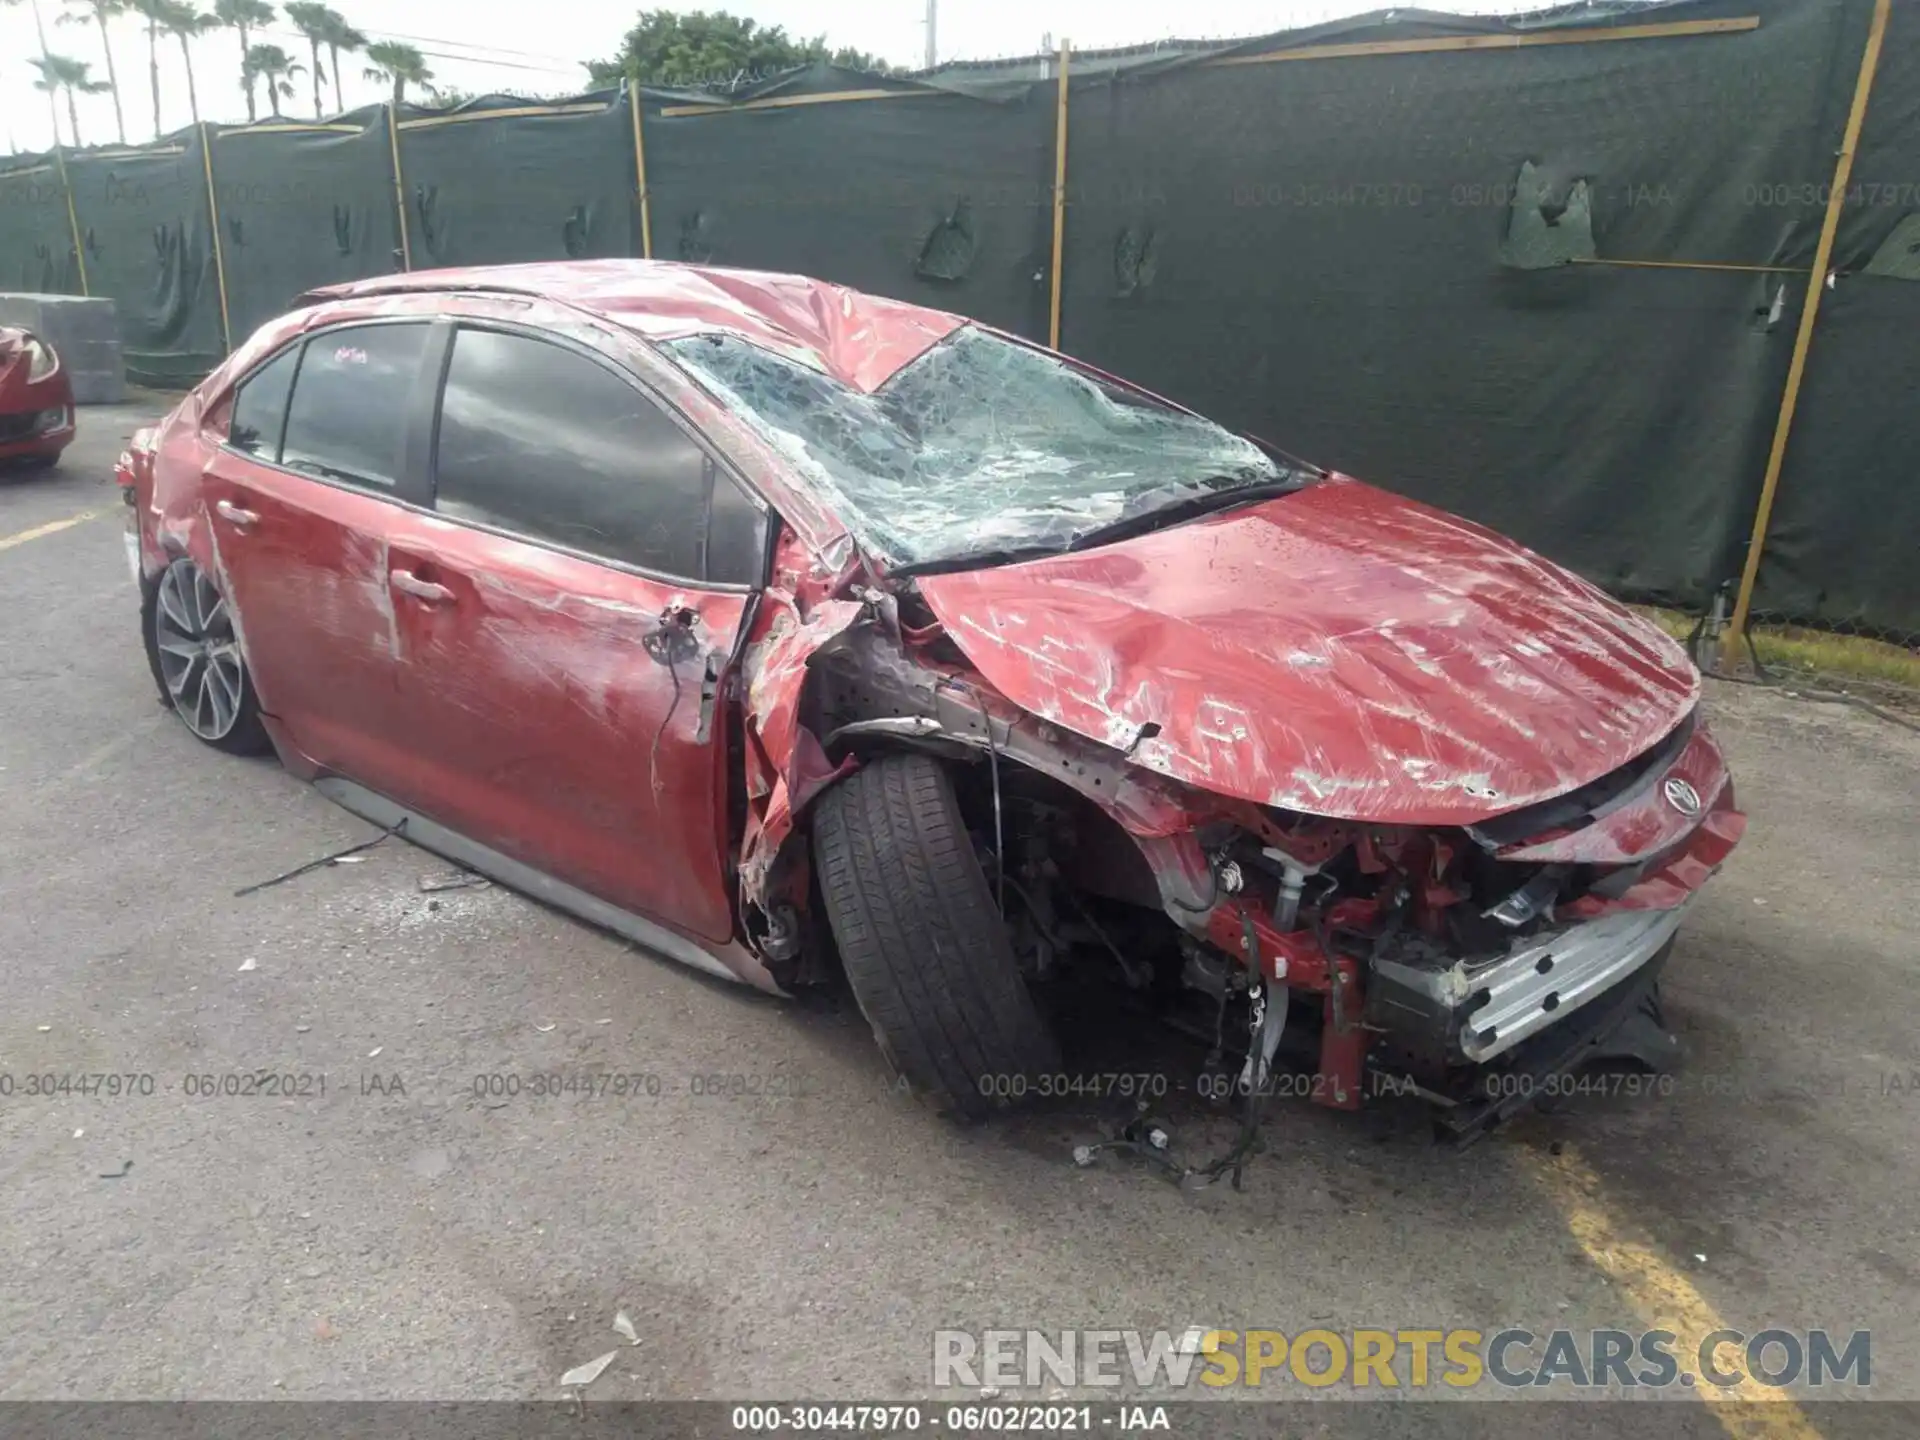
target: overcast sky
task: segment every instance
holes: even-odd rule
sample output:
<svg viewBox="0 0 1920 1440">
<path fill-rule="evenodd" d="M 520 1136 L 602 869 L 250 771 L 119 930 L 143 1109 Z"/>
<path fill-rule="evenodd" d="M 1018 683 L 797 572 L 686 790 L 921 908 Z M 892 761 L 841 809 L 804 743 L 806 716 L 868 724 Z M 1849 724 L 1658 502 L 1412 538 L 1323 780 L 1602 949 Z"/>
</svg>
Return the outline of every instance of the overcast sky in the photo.
<svg viewBox="0 0 1920 1440">
<path fill-rule="evenodd" d="M 476 93 L 498 90 L 557 94 L 587 86 L 582 60 L 610 55 L 642 6 L 607 0 L 334 0 L 335 7 L 374 38 L 404 39 L 424 50 L 439 83 Z M 1381 8 L 1386 0 L 1181 0 L 1176 4 L 1123 0 L 938 0 L 939 58 L 982 58 L 1033 53 L 1049 37 L 1088 47 L 1114 46 L 1173 36 L 1247 36 Z M 658 9 L 725 9 L 806 37 L 823 33 L 833 45 L 854 45 L 901 65 L 920 65 L 925 47 L 925 0 L 708 0 Z M 36 74 L 26 62 L 39 52 L 30 0 L 0 11 L 0 148 L 43 149 L 52 139 L 45 95 L 30 87 Z M 219 30 L 195 42 L 195 70 L 204 119 L 245 120 L 236 36 Z M 130 143 L 150 139 L 153 130 L 145 32 L 136 17 L 114 21 L 111 31 Z M 64 0 L 38 0 L 53 51 L 89 62 L 97 79 L 106 75 L 99 34 L 93 26 L 56 25 Z M 160 63 L 163 129 L 190 123 L 179 42 L 163 36 Z M 89 144 L 115 140 L 112 104 L 105 95 L 79 99 L 81 138 Z M 364 60 L 343 61 L 347 107 L 382 99 L 382 86 L 363 78 Z M 1531 7 L 1508 0 L 1427 0 L 1428 8 L 1467 13 L 1509 12 Z M 264 36 L 304 60 L 305 44 L 282 20 Z M 287 113 L 312 115 L 311 81 L 302 74 Z"/>
</svg>

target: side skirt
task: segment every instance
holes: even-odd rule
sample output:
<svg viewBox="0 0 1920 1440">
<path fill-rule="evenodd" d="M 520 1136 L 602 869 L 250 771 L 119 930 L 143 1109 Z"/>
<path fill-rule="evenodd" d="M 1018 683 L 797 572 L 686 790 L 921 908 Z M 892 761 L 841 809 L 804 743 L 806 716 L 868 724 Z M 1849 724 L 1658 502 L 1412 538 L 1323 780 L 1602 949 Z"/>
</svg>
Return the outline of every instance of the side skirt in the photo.
<svg viewBox="0 0 1920 1440">
<path fill-rule="evenodd" d="M 397 830 L 405 840 L 652 951 L 722 979 L 745 982 L 772 994 L 785 996 L 758 958 L 736 942 L 724 947 L 731 964 L 691 940 L 636 913 L 624 910 L 438 823 L 343 777 L 328 775 L 314 780 L 315 788 L 348 811 L 384 829 Z"/>
</svg>

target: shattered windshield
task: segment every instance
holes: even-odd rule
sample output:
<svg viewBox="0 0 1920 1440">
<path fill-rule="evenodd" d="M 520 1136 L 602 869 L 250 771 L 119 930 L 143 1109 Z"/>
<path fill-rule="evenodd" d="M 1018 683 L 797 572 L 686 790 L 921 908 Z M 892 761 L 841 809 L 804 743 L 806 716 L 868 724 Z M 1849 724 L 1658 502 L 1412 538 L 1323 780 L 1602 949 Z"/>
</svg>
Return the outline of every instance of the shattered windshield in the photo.
<svg viewBox="0 0 1920 1440">
<path fill-rule="evenodd" d="M 1256 445 L 1212 423 L 973 326 L 962 327 L 897 372 L 869 395 L 820 371 L 729 334 L 704 334 L 670 342 L 666 348 L 832 499 L 858 537 L 897 568 L 1060 550 L 1147 517 L 1234 503 L 1240 491 L 1267 490 L 1297 478 Z"/>
</svg>

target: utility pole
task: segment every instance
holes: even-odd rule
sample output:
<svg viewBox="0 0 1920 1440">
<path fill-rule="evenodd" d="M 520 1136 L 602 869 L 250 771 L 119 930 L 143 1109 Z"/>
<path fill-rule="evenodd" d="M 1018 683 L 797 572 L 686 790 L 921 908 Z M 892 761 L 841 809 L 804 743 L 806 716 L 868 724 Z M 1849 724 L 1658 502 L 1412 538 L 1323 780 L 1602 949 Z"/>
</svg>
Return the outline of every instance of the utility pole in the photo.
<svg viewBox="0 0 1920 1440">
<path fill-rule="evenodd" d="M 925 69 L 932 70 L 937 64 L 937 10 L 938 0 L 926 0 L 925 19 L 926 36 L 925 51 Z"/>
</svg>

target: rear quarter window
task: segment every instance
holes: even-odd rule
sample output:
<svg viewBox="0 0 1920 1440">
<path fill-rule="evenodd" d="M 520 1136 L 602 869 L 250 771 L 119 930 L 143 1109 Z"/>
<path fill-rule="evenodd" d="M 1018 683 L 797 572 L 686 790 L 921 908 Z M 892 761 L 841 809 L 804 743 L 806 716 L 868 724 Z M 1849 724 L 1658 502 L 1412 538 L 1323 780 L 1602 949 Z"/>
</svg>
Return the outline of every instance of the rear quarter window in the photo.
<svg viewBox="0 0 1920 1440">
<path fill-rule="evenodd" d="M 257 369 L 243 382 L 236 393 L 227 441 L 232 448 L 269 462 L 279 462 L 288 404 L 302 346 L 295 345 Z"/>
</svg>

